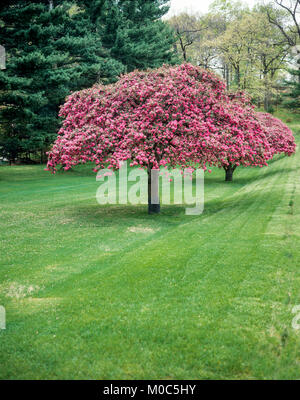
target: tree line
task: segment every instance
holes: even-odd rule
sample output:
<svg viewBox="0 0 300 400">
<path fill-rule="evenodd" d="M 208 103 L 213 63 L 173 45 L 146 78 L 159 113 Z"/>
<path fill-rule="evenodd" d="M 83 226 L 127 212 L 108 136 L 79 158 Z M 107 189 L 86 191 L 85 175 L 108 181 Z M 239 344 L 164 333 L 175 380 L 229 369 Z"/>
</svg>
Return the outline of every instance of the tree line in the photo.
<svg viewBox="0 0 300 400">
<path fill-rule="evenodd" d="M 285 102 L 288 107 L 299 108 L 300 80 L 300 0 L 274 0 L 258 4 L 251 9 L 246 3 L 240 1 L 222 0 L 216 0 L 212 4 L 208 13 L 204 15 L 182 13 L 169 19 L 168 22 L 176 32 L 177 38 L 175 49 L 181 59 L 215 71 L 222 75 L 227 84 L 227 88 L 244 90 L 251 94 L 256 104 L 264 107 L 265 111 L 272 111 L 272 105 L 280 99 L 282 92 L 289 91 L 289 97 Z M 289 90 L 288 85 L 292 86 L 292 93 Z"/>
<path fill-rule="evenodd" d="M 116 82 L 122 74 L 138 69 L 157 68 L 164 64 L 178 64 L 187 61 L 222 74 L 229 89 L 247 90 L 258 104 L 262 103 L 270 112 L 278 87 L 282 87 L 288 78 L 293 84 L 291 107 L 299 107 L 299 84 L 300 80 L 299 66 L 293 73 L 299 80 L 293 79 L 286 72 L 293 64 L 292 49 L 297 51 L 300 36 L 298 22 L 299 0 L 291 0 L 292 5 L 286 9 L 282 7 L 284 2 L 277 0 L 264 7 L 258 6 L 251 10 L 239 3 L 234 3 L 227 0 L 216 0 L 206 16 L 182 14 L 176 17 L 166 18 L 169 7 L 169 0 L 2 0 L 0 7 L 0 43 L 6 50 L 6 62 L 5 69 L 0 70 L 0 156 L 13 163 L 19 160 L 26 162 L 36 161 L 45 162 L 46 153 L 54 142 L 60 124 L 59 109 L 69 94 L 97 83 L 106 85 Z"/>
</svg>

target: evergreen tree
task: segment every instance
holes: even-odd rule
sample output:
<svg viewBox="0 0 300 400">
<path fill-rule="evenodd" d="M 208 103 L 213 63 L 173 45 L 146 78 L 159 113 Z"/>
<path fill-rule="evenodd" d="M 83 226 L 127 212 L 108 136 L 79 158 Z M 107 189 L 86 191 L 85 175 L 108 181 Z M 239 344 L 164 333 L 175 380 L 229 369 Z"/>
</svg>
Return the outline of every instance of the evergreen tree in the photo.
<svg viewBox="0 0 300 400">
<path fill-rule="evenodd" d="M 44 152 L 54 140 L 59 123 L 58 114 L 59 107 L 70 92 L 93 85 L 96 81 L 107 82 L 113 81 L 124 69 L 121 63 L 113 59 L 107 50 L 102 46 L 97 28 L 94 24 L 89 13 L 83 8 L 79 8 L 64 0 L 40 0 L 36 1 L 16 0 L 2 1 L 0 7 L 0 43 L 5 47 L 7 56 L 6 63 L 6 70 L 0 71 L 0 153 L 13 161 L 21 154 L 27 155 L 39 151 Z"/>
<path fill-rule="evenodd" d="M 160 66 L 165 63 L 174 63 L 175 59 L 175 55 L 173 50 L 176 39 L 174 33 L 171 28 L 160 19 L 170 9 L 166 5 L 169 0 L 105 0 L 106 10 L 98 20 L 100 27 L 102 40 L 105 47 L 111 50 L 112 56 L 124 64 L 128 72 L 137 69 L 155 68 Z M 95 1 L 90 2 L 95 4 Z"/>
</svg>

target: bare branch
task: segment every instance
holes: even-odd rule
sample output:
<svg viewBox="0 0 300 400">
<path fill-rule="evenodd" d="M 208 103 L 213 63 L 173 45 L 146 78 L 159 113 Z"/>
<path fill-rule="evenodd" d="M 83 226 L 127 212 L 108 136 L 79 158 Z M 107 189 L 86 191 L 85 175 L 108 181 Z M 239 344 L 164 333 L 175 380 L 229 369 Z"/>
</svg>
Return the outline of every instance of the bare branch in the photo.
<svg viewBox="0 0 300 400">
<path fill-rule="evenodd" d="M 276 26 L 281 32 L 286 39 L 287 43 L 292 47 L 296 45 L 296 40 L 295 40 L 285 31 L 284 27 L 280 24 L 278 20 L 274 19 L 271 15 L 270 10 L 267 8 L 266 10 L 268 19 L 270 23 Z M 300 31 L 299 33 L 299 38 L 300 36 Z M 278 1 L 276 0 L 275 0 L 276 2 Z"/>
</svg>

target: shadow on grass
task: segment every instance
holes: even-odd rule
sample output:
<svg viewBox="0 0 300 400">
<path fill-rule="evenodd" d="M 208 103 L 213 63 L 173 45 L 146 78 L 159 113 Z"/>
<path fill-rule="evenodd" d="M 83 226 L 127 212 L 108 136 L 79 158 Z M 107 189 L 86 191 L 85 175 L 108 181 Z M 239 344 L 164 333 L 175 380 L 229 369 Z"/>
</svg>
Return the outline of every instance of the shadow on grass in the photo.
<svg viewBox="0 0 300 400">
<path fill-rule="evenodd" d="M 201 225 L 201 219 L 210 216 L 215 215 L 222 211 L 236 213 L 236 207 L 241 211 L 245 210 L 255 203 L 258 193 L 249 191 L 245 193 L 229 195 L 227 198 L 220 197 L 206 201 L 203 214 L 195 216 L 187 216 L 185 213 L 186 205 L 161 205 L 161 214 L 153 215 L 148 214 L 146 205 L 113 205 L 101 206 L 97 204 L 77 207 L 68 211 L 72 217 L 77 219 L 80 224 L 92 225 L 96 227 L 121 227 L 135 225 L 146 225 L 177 226 L 193 220 Z M 265 211 L 266 205 L 277 204 L 281 198 L 280 191 L 274 190 L 270 199 L 270 193 L 265 194 L 259 190 L 259 197 L 260 201 L 255 214 L 259 214 Z"/>
<path fill-rule="evenodd" d="M 121 226 L 126 226 L 136 224 L 150 224 L 149 223 L 168 225 L 177 225 L 186 222 L 185 205 L 162 205 L 160 214 L 154 215 L 148 215 L 147 205 L 107 205 L 103 206 L 96 204 L 94 205 L 89 205 L 73 208 L 66 212 L 77 219 L 82 223 L 92 224 L 94 226 L 104 227 Z M 199 218 L 199 216 L 188 216 L 188 218 Z"/>
<path fill-rule="evenodd" d="M 263 180 L 269 177 L 271 177 L 280 173 L 283 173 L 288 174 L 288 173 L 293 171 L 293 169 L 291 168 L 283 168 L 283 169 L 279 171 L 277 170 L 273 170 L 271 169 L 266 172 L 263 174 L 256 175 L 250 178 L 244 177 L 237 178 L 236 182 L 239 183 L 246 184 L 244 185 L 251 183 L 255 181 Z"/>
<path fill-rule="evenodd" d="M 275 186 L 272 187 L 272 191 L 264 191 L 262 187 L 254 188 L 252 192 L 250 188 L 245 191 L 234 193 L 225 198 L 220 197 L 211 199 L 205 203 L 205 209 L 203 215 L 208 216 L 215 215 L 220 212 L 223 211 L 227 213 L 232 213 L 233 217 L 235 217 L 237 212 L 243 212 L 255 204 L 255 210 L 253 216 L 262 215 L 265 217 L 268 209 L 272 209 L 280 203 L 282 199 L 282 195 L 281 186 Z"/>
<path fill-rule="evenodd" d="M 288 157 L 284 154 L 279 154 L 275 155 L 272 159 L 268 161 L 268 164 L 271 165 L 277 162 L 286 157 Z"/>
<path fill-rule="evenodd" d="M 56 175 L 59 176 L 70 176 L 70 177 L 74 176 L 78 177 L 83 176 L 89 176 L 95 179 L 96 179 L 96 173 L 92 169 L 96 167 L 95 166 L 91 164 L 82 164 L 84 165 L 79 165 L 66 171 L 61 167 L 57 169 Z"/>
<path fill-rule="evenodd" d="M 231 182 L 226 182 L 224 178 L 222 177 L 213 177 L 213 176 L 208 179 L 205 180 L 205 185 L 214 184 L 218 184 L 222 183 L 225 185 L 239 186 L 244 185 L 270 177 L 283 172 L 287 174 L 293 171 L 293 169 L 291 168 L 283 168 L 282 170 L 278 171 L 278 169 L 269 169 L 267 172 L 254 174 L 253 176 L 249 177 L 250 176 L 245 176 L 239 175 L 237 174 L 233 176 L 233 181 Z M 278 161 L 280 160 L 274 160 L 274 162 Z"/>
</svg>

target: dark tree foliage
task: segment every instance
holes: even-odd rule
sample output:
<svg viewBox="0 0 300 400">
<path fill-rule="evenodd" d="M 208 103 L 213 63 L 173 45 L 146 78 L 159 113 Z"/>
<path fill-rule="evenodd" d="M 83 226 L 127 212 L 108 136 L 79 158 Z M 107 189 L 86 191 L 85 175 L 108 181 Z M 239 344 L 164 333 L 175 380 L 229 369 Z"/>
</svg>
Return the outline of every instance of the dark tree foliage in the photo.
<svg viewBox="0 0 300 400">
<path fill-rule="evenodd" d="M 173 31 L 159 19 L 167 13 L 169 7 L 167 6 L 168 0 L 104 0 L 105 10 L 98 21 L 103 34 L 101 36 L 105 47 L 111 50 L 112 56 L 124 64 L 128 72 L 137 69 L 142 69 L 159 67 L 164 63 L 172 64 L 175 60 L 174 56 L 173 46 L 176 40 Z"/>
<path fill-rule="evenodd" d="M 42 0 L 36 1 L 16 0 L 2 1 L 0 7 L 0 43 L 5 47 L 7 56 L 5 70 L 0 71 L 0 154 L 13 161 L 21 155 L 39 152 L 43 153 L 54 140 L 59 123 L 58 116 L 59 105 L 63 103 L 66 96 L 75 90 L 90 86 L 97 81 L 108 82 L 114 81 L 119 74 L 124 71 L 123 65 L 111 57 L 109 51 L 103 47 L 97 28 L 93 23 L 90 14 L 66 1 L 52 0 Z M 100 7 L 97 12 L 102 13 Z"/>
</svg>

